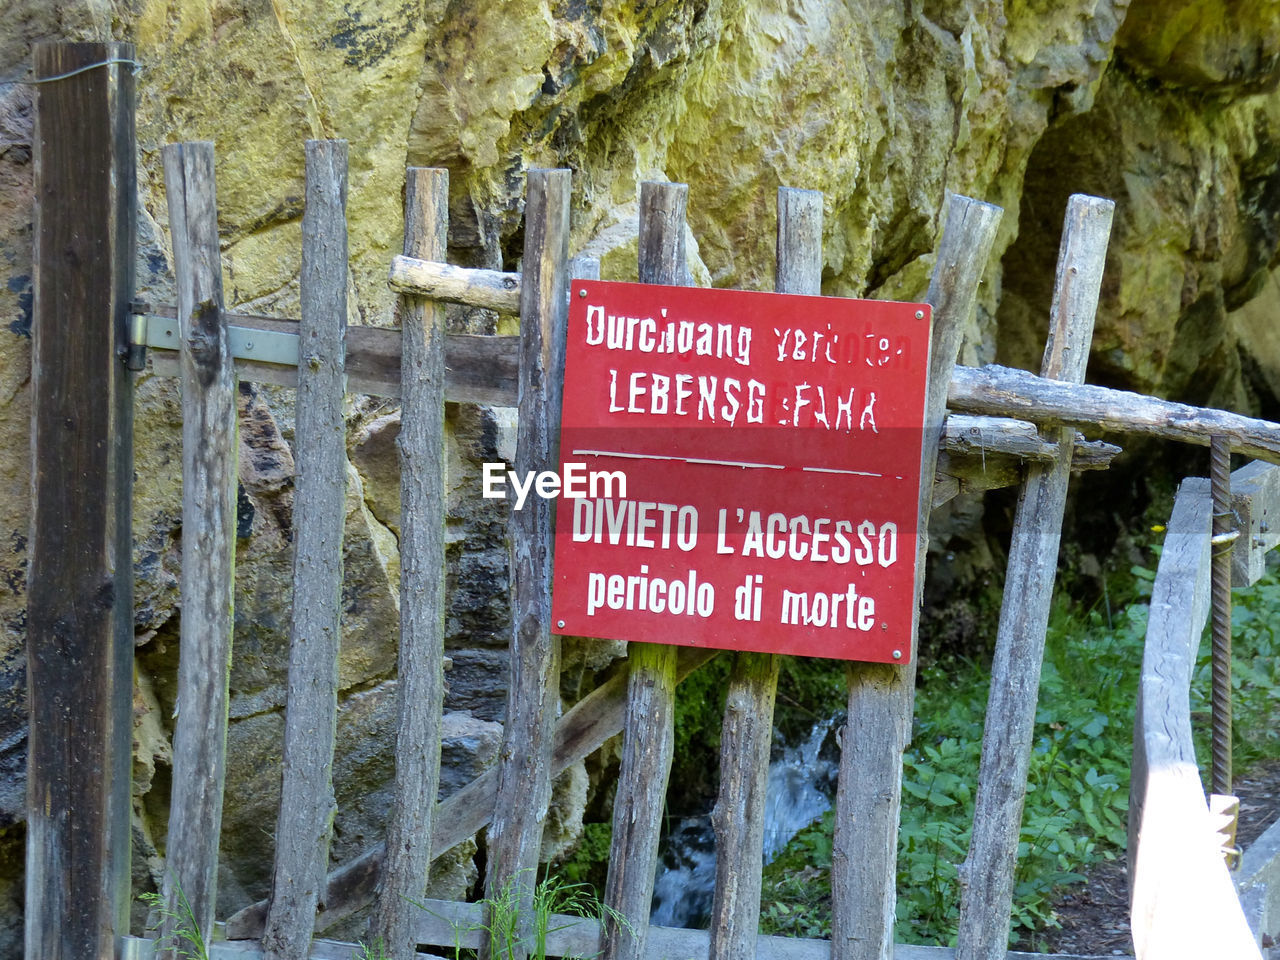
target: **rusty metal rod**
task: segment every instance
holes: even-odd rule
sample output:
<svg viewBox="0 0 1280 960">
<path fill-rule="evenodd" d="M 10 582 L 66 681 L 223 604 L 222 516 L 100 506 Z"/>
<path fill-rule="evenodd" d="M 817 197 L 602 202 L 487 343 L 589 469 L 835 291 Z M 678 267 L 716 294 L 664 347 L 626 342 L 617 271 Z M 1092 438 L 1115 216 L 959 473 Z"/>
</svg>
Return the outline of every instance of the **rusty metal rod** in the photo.
<svg viewBox="0 0 1280 960">
<path fill-rule="evenodd" d="M 1234 518 L 1230 501 L 1230 446 L 1226 436 L 1213 436 L 1211 442 L 1211 465 L 1210 476 L 1213 503 L 1211 589 L 1212 615 L 1212 792 L 1229 796 L 1232 792 L 1231 596 L 1231 552 L 1238 532 L 1234 530 Z"/>
</svg>

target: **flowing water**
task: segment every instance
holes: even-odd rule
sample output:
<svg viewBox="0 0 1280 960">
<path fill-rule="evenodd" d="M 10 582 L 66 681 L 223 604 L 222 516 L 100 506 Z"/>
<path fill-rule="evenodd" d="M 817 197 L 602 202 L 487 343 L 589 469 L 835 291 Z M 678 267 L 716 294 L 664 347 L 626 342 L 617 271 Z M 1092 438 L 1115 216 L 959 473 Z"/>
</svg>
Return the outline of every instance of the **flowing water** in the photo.
<svg viewBox="0 0 1280 960">
<path fill-rule="evenodd" d="M 783 749 L 781 756 L 770 764 L 767 781 L 765 815 L 764 862 L 769 863 L 800 830 L 817 820 L 830 808 L 836 773 L 836 763 L 822 756 L 822 747 L 835 721 L 827 720 L 815 726 L 806 741 Z M 709 814 L 682 819 L 665 840 L 655 883 L 651 922 L 663 926 L 694 927 L 705 926 L 710 912 L 715 878 L 715 842 Z"/>
</svg>

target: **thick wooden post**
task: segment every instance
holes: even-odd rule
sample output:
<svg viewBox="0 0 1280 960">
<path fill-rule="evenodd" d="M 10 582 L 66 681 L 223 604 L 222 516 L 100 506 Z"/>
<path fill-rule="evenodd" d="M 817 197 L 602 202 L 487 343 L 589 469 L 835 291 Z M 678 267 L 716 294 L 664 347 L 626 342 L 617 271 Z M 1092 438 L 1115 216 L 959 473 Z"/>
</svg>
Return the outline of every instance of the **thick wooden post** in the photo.
<svg viewBox="0 0 1280 960">
<path fill-rule="evenodd" d="M 228 687 L 232 648 L 237 474 L 236 378 L 224 314 L 214 175 L 214 144 L 203 142 L 168 145 L 163 153 L 181 332 L 183 439 L 183 499 L 180 649 L 177 702 L 180 706 L 173 737 L 173 784 L 163 889 L 170 915 L 162 924 L 160 932 L 164 960 L 177 960 L 179 944 L 171 940 L 184 899 L 205 942 L 211 942 L 216 897 L 218 856 L 225 776 Z"/>
<path fill-rule="evenodd" d="M 302 960 L 309 956 L 318 899 L 325 887 L 332 822 L 336 807 L 331 780 L 336 727 L 346 466 L 344 408 L 348 257 L 345 212 L 347 185 L 347 143 L 340 140 L 311 140 L 306 142 L 306 203 L 303 221 L 300 345 L 296 421 L 296 482 L 293 518 L 295 557 L 282 794 L 277 826 L 272 901 L 263 938 L 264 956 L 272 960 Z"/>
<path fill-rule="evenodd" d="M 611 852 L 605 891 L 605 904 L 629 922 L 626 926 L 606 917 L 603 951 L 603 960 L 638 960 L 644 953 L 657 861 L 661 821 L 673 751 L 677 647 L 666 645 L 633 643 L 628 646 L 629 675 L 622 761 L 613 809 Z M 641 184 L 639 234 L 639 282 L 689 285 L 684 235 L 688 187 L 684 184 L 647 182 Z"/>
<path fill-rule="evenodd" d="M 132 382 L 122 361 L 133 282 L 136 193 L 133 75 L 129 65 L 134 46 L 116 43 L 47 44 L 34 47 L 34 74 L 38 81 L 88 67 L 92 69 L 37 86 L 35 142 L 34 307 L 32 345 L 32 508 L 28 560 L 28 763 L 25 951 L 27 960 L 110 960 L 116 936 L 128 932 L 133 634 L 131 539 L 132 439 Z"/>
<path fill-rule="evenodd" d="M 909 736 L 915 673 L 914 649 L 911 663 L 902 667 L 880 664 L 852 664 L 849 669 L 848 720 L 843 735 L 838 783 L 832 871 L 832 956 L 838 960 L 888 960 L 892 957 L 896 894 L 896 860 L 901 791 L 901 761 Z M 934 310 L 921 474 L 922 483 L 917 534 L 917 600 L 921 594 L 928 541 L 927 521 L 931 511 L 938 442 L 945 419 L 947 391 L 965 323 L 974 308 L 979 283 L 1002 215 L 1002 208 L 951 194 L 946 223 L 927 297 Z M 918 603 L 912 626 L 913 648 L 918 624 Z"/>
<path fill-rule="evenodd" d="M 992 672 L 970 850 L 960 870 L 961 896 L 957 960 L 1001 960 L 1007 952 L 1013 883 L 1041 668 L 1074 440 L 1074 427 L 1055 430 L 1059 453 L 1056 463 L 1030 466 L 1017 507 Z M 1084 380 L 1114 207 L 1110 200 L 1073 194 L 1066 211 L 1049 332 L 1041 373 L 1046 378 L 1078 383 Z"/>
<path fill-rule="evenodd" d="M 412 931 L 416 901 L 423 897 L 429 869 L 440 762 L 440 722 L 444 698 L 445 525 L 444 360 L 445 310 L 443 305 L 404 295 L 399 299 L 402 334 L 402 413 L 399 439 L 402 503 L 398 713 L 394 799 L 387 830 L 386 854 L 370 925 L 370 942 L 381 942 L 391 960 L 408 960 L 416 953 Z M 443 261 L 447 252 L 448 178 L 447 170 L 412 168 L 407 173 L 404 253 L 419 259 Z"/>
<path fill-rule="evenodd" d="M 514 891 L 525 908 L 531 903 L 545 817 L 550 801 L 555 724 L 559 701 L 560 640 L 550 632 L 554 515 L 554 502 L 536 496 L 512 514 L 511 539 L 512 615 L 511 675 L 501 751 L 495 813 L 489 829 L 486 889 L 492 899 Z M 531 170 L 528 179 L 522 283 L 518 429 L 515 470 L 520 473 L 558 468 L 559 431 L 568 312 L 568 247 L 571 176 L 569 170 Z M 532 922 L 530 909 L 520 910 L 522 921 Z"/>
<path fill-rule="evenodd" d="M 755 956 L 759 923 L 762 876 L 765 805 L 774 710 L 780 662 L 775 654 L 737 653 L 727 693 L 722 736 L 720 788 L 712 819 L 716 837 L 716 881 L 710 920 L 710 960 L 752 960 Z M 821 293 L 823 196 L 820 192 L 782 187 L 778 192 L 776 292 L 815 295 Z"/>
</svg>

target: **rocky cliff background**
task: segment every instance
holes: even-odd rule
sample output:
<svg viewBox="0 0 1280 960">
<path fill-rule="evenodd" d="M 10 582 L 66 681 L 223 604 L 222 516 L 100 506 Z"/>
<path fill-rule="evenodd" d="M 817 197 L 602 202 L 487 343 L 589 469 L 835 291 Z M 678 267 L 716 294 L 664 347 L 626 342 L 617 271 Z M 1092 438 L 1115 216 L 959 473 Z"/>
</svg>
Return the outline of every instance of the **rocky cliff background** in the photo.
<svg viewBox="0 0 1280 960">
<path fill-rule="evenodd" d="M 691 269 L 704 284 L 770 288 L 776 187 L 789 184 L 826 193 L 825 293 L 912 299 L 924 294 L 946 189 L 999 203 L 1007 213 L 962 360 L 1038 366 L 1065 196 L 1077 190 L 1112 197 L 1118 206 L 1089 375 L 1091 381 L 1280 417 L 1280 93 L 1280 5 L 1271 0 L 499 0 L 6 0 L 0 38 L 0 76 L 21 80 L 37 39 L 120 39 L 138 45 L 139 296 L 172 300 L 160 147 L 181 139 L 215 140 L 227 301 L 248 311 L 296 317 L 304 139 L 342 136 L 352 144 L 349 204 L 353 322 L 389 324 L 388 258 L 401 247 L 401 192 L 405 165 L 447 166 L 451 177 L 450 257 L 455 263 L 514 270 L 519 253 L 524 170 L 533 165 L 574 169 L 573 250 L 602 256 L 605 278 L 633 279 L 637 183 L 660 178 L 690 183 Z M 243 387 L 239 575 L 222 907 L 229 910 L 265 894 L 282 725 L 292 471 L 289 394 Z M 16 955 L 21 941 L 25 724 L 24 587 L 27 528 L 33 91 L 19 82 L 0 86 L 0 713 L 0 955 Z M 395 408 L 352 397 L 341 720 L 335 859 L 345 859 L 376 839 L 389 780 L 397 613 Z M 450 690 L 445 728 L 446 792 L 473 775 L 493 755 L 502 720 L 506 637 L 504 514 L 476 498 L 478 462 L 511 452 L 510 412 L 451 406 Z M 177 618 L 180 491 L 176 384 L 144 374 L 139 387 L 136 530 L 137 620 L 135 875 L 141 891 L 163 865 Z M 572 836 L 586 778 L 579 769 L 564 781 L 551 846 Z M 443 871 L 440 890 L 459 892 L 475 875 L 466 850 Z M 566 696 L 601 659 L 586 647 L 569 660 Z M 456 312 L 456 329 L 494 331 L 494 317 Z M 1203 471 L 1199 455 L 1179 453 L 1174 472 Z"/>
</svg>

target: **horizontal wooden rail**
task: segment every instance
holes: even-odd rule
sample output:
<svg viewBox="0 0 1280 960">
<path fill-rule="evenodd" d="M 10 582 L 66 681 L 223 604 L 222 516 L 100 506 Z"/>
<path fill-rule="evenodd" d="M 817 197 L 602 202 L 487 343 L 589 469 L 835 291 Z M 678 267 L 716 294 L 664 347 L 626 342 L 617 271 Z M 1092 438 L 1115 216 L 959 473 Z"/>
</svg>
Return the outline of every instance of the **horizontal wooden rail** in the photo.
<svg viewBox="0 0 1280 960">
<path fill-rule="evenodd" d="M 1211 501 L 1209 480 L 1191 477 L 1181 485 L 1170 520 L 1152 594 L 1135 724 L 1129 819 L 1131 926 L 1138 960 L 1177 960 L 1208 957 L 1257 958 L 1261 956 L 1250 932 L 1213 827 L 1194 754 L 1189 699 L 1191 679 L 1209 607 Z"/>
<path fill-rule="evenodd" d="M 949 394 L 949 404 L 952 410 L 989 415 L 1015 417 L 1041 423 L 1073 424 L 1107 432 L 1141 434 L 1207 446 L 1214 435 L 1226 436 L 1233 451 L 1271 463 L 1280 463 L 1280 424 L 1210 408 L 1202 408 L 1094 385 L 1053 381 L 1016 369 L 991 365 L 978 368 L 956 366 Z"/>
<path fill-rule="evenodd" d="M 420 932 L 428 934 L 422 941 L 453 950 L 455 929 L 458 933 L 458 944 L 465 949 L 475 949 L 482 933 L 474 928 L 482 921 L 482 905 L 430 900 L 424 901 Z M 550 914 L 547 956 L 596 956 L 599 951 L 597 922 L 579 917 Z M 691 960 L 708 956 L 709 931 L 651 926 L 644 960 Z M 830 941 L 760 935 L 757 939 L 756 954 L 758 960 L 830 960 Z M 263 955 L 258 942 L 251 940 L 218 941 L 209 945 L 209 960 L 260 960 Z M 313 941 L 309 960 L 363 960 L 366 954 L 362 945 L 319 939 Z M 955 952 L 952 948 L 896 944 L 894 960 L 954 960 Z M 154 960 L 156 954 L 151 939 L 124 937 L 118 960 Z M 1126 957 L 1090 955 L 1035 954 L 1011 951 L 1004 960 L 1134 960 Z M 440 954 L 419 952 L 416 957 L 439 960 Z"/>
<path fill-rule="evenodd" d="M 516 384 L 518 336 L 446 335 L 446 396 L 447 400 L 509 406 L 516 405 Z M 377 396 L 400 397 L 401 331 L 397 328 L 352 325 L 347 327 L 347 374 L 349 391 Z M 242 353 L 235 360 L 240 380 L 297 387 L 296 348 L 292 351 L 293 363 L 263 362 Z M 252 341 L 250 330 L 297 337 L 299 321 L 232 312 L 225 314 L 233 342 Z M 169 338 L 163 336 L 164 330 L 158 327 L 151 343 L 154 373 L 163 376 L 178 376 L 177 353 L 168 348 Z M 134 302 L 134 313 L 168 319 L 176 314 L 173 305 Z"/>
<path fill-rule="evenodd" d="M 451 947 L 456 943 L 464 948 L 476 948 L 488 933 L 477 928 L 481 914 L 481 905 L 447 901 L 427 900 L 419 920 L 418 939 L 423 944 Z M 546 955 L 553 957 L 594 957 L 600 953 L 600 926 L 597 920 L 553 913 L 549 918 Z M 711 931 L 655 926 L 650 925 L 642 960 L 682 960 L 707 957 Z M 758 960 L 831 960 L 830 940 L 757 935 L 755 952 Z M 894 960 L 953 960 L 955 951 L 947 947 L 894 944 Z M 1095 958 L 1009 952 L 1005 960 L 1102 960 Z"/>
<path fill-rule="evenodd" d="M 1233 451 L 1270 463 L 1280 463 L 1280 424 L 1210 408 L 1202 408 L 1094 385 L 1053 382 L 1021 370 L 991 365 L 979 368 L 955 366 L 948 402 L 952 411 L 1045 424 L 1078 424 L 1111 433 L 1150 435 L 1207 446 L 1212 435 L 1227 436 Z M 515 407 L 518 337 L 451 334 L 446 337 L 446 399 Z M 348 328 L 348 387 L 353 392 L 399 398 L 401 333 L 398 329 L 353 325 Z M 241 380 L 296 387 L 296 370 L 292 365 L 237 356 L 236 364 Z M 297 321 L 228 312 L 227 319 L 233 339 L 243 340 L 245 331 L 258 330 L 297 336 Z M 153 343 L 154 371 L 161 376 L 178 376 L 178 355 L 160 338 Z M 1053 444 L 1041 441 L 1005 451 L 1032 460 L 1053 459 Z M 134 312 L 172 319 L 174 306 L 134 303 Z M 952 440 L 964 441 L 952 430 Z M 1089 468 L 1076 461 L 1076 469 Z"/>
</svg>

